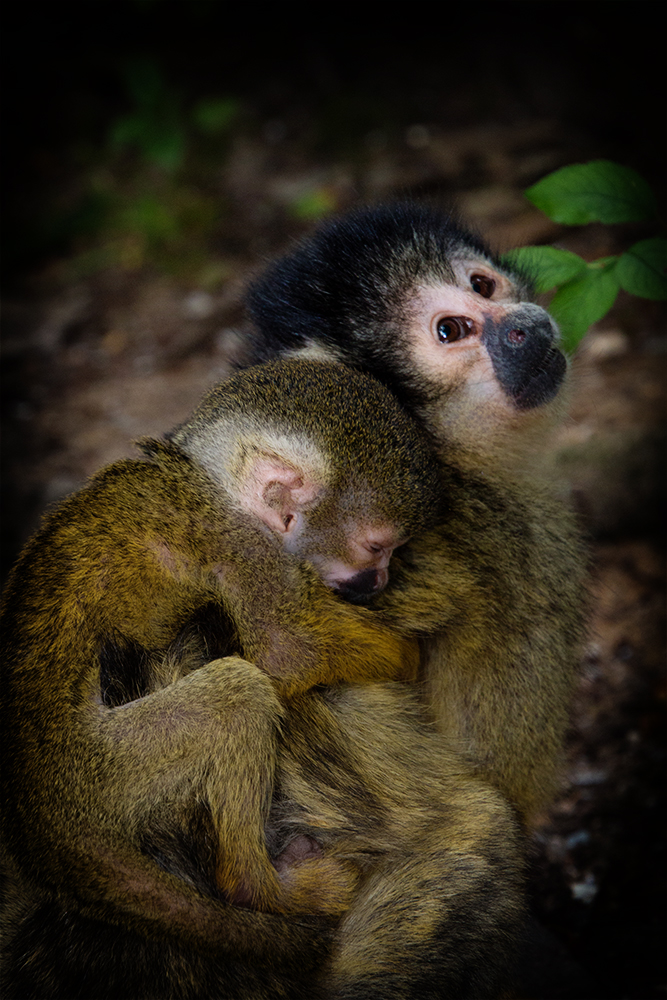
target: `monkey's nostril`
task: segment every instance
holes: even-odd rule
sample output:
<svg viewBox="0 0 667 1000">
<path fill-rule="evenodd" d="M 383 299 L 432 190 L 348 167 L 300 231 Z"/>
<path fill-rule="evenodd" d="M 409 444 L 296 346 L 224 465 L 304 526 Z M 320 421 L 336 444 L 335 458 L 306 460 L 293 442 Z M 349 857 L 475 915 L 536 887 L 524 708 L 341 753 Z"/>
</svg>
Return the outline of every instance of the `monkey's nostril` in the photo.
<svg viewBox="0 0 667 1000">
<path fill-rule="evenodd" d="M 513 329 L 508 332 L 507 337 L 508 341 L 513 344 L 519 344 L 523 343 L 526 338 L 526 332 L 520 329 Z"/>
</svg>

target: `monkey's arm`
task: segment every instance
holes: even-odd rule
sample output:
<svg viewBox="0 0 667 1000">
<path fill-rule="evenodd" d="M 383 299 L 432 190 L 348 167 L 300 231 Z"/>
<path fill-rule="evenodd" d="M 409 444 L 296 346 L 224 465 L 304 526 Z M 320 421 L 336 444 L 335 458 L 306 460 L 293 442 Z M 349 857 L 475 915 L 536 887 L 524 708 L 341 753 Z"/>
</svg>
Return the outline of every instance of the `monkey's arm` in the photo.
<svg viewBox="0 0 667 1000">
<path fill-rule="evenodd" d="M 478 587 L 478 580 L 465 563 L 453 556 L 441 528 L 434 528 L 419 535 L 396 552 L 392 560 L 389 584 L 384 592 L 373 600 L 372 608 L 381 620 L 400 629 L 402 634 L 422 638 L 430 636 L 452 625 L 468 615 Z"/>
<path fill-rule="evenodd" d="M 273 564 L 270 576 L 258 577 L 255 560 L 238 560 L 224 571 L 224 599 L 236 624 L 244 656 L 272 677 L 281 696 L 288 697 L 320 685 L 395 679 L 408 680 L 415 678 L 418 664 L 418 644 L 405 636 L 393 620 L 385 621 L 375 611 L 345 603 L 323 584 L 313 569 L 306 564 L 284 558 Z"/>
<path fill-rule="evenodd" d="M 277 608 L 272 618 L 266 604 L 258 616 L 259 621 L 246 630 L 243 620 L 237 622 L 245 655 L 273 678 L 282 697 L 289 697 L 320 685 L 389 680 L 411 680 L 415 678 L 419 660 L 417 643 L 407 638 L 369 609 L 355 607 L 340 600 L 315 578 L 303 578 L 297 596 L 298 600 Z"/>
<path fill-rule="evenodd" d="M 194 937 L 210 944 L 224 934 L 224 901 L 287 912 L 300 910 L 300 901 L 280 879 L 269 860 L 264 839 L 264 820 L 273 789 L 274 741 L 283 711 L 269 678 L 255 666 L 238 658 L 217 659 L 170 682 L 162 675 L 143 698 L 132 692 L 129 703 L 106 707 L 100 696 L 99 642 L 112 630 L 159 658 L 194 612 L 217 598 L 209 576 L 199 562 L 201 534 L 191 532 L 209 519 L 216 528 L 215 513 L 188 503 L 187 481 L 179 480 L 180 495 L 161 471 L 138 463 L 120 463 L 105 472 L 52 516 L 26 549 L 9 582 L 3 607 L 3 680 L 0 703 L 0 727 L 7 750 L 2 770 L 5 805 L 4 830 L 21 870 L 55 892 L 75 896 L 106 919 L 138 919 L 148 909 L 147 926 L 170 931 L 173 911 L 192 923 Z M 345 898 L 351 882 L 344 870 L 338 896 Z M 332 912 L 329 899 L 318 912 Z"/>
<path fill-rule="evenodd" d="M 460 513 L 446 524 L 412 540 L 398 556 L 390 585 L 377 602 L 378 610 L 390 620 L 401 620 L 409 634 L 420 636 L 422 689 L 439 731 L 456 740 L 474 766 L 508 797 L 524 818 L 530 817 L 553 795 L 586 607 L 579 540 L 568 513 L 544 499 L 545 511 L 540 518 L 529 518 L 516 499 L 505 511 L 496 504 L 485 513 L 478 504 L 473 520 Z M 541 553 L 551 553 L 551 559 L 542 561 Z"/>
</svg>

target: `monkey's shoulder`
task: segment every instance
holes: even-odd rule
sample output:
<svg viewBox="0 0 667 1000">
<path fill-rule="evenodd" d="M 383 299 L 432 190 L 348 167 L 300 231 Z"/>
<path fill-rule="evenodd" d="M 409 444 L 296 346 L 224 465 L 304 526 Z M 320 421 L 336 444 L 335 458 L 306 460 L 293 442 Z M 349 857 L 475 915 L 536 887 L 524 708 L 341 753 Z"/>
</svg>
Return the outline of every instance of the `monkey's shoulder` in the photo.
<svg viewBox="0 0 667 1000">
<path fill-rule="evenodd" d="M 460 631 L 484 634 L 492 624 L 498 636 L 532 633 L 546 613 L 549 617 L 564 615 L 578 632 L 585 603 L 586 554 L 573 513 L 548 483 L 504 480 L 450 466 L 442 471 L 442 511 L 438 525 L 412 538 L 394 557 L 388 590 L 374 605 L 391 618 L 398 617 L 406 630 L 427 636 L 446 628 L 451 638 Z"/>
<path fill-rule="evenodd" d="M 193 525 L 200 524 L 222 532 L 230 521 L 224 499 L 206 474 L 175 448 L 162 447 L 162 442 L 149 442 L 155 451 L 145 451 L 143 458 L 120 460 L 98 471 L 81 489 L 67 497 L 54 509 L 45 514 L 40 528 L 26 545 L 17 564 L 19 570 L 28 562 L 41 568 L 52 561 L 50 553 L 69 549 L 79 557 L 111 547 L 106 556 L 111 557 L 114 549 L 125 558 L 131 557 L 134 544 L 140 546 L 144 538 L 167 533 L 181 544 L 187 542 Z"/>
<path fill-rule="evenodd" d="M 54 645 L 82 648 L 112 623 L 130 634 L 143 622 L 168 639 L 179 619 L 216 597 L 215 569 L 223 562 L 232 529 L 226 507 L 207 477 L 183 456 L 164 450 L 158 462 L 152 458 L 122 460 L 99 471 L 81 490 L 66 499 L 45 518 L 40 529 L 26 545 L 9 578 L 3 598 L 2 619 L 5 645 L 46 649 L 59 656 Z M 141 634 L 136 637 L 145 643 L 151 637 Z"/>
</svg>

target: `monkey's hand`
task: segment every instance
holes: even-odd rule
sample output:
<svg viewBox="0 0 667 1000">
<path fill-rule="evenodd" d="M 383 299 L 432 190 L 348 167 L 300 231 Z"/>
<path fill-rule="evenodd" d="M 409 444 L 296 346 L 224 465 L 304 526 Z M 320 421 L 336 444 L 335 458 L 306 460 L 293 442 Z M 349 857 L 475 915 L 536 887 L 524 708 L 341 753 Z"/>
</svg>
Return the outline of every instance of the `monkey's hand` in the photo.
<svg viewBox="0 0 667 1000">
<path fill-rule="evenodd" d="M 249 658 L 254 659 L 258 666 L 272 677 L 281 696 L 288 697 L 304 692 L 315 686 L 345 683 L 393 680 L 411 681 L 416 678 L 419 665 L 419 650 L 416 640 L 406 638 L 383 623 L 374 612 L 343 603 L 323 587 L 322 599 L 297 609 L 291 620 L 286 620 L 283 628 L 265 629 Z"/>
<path fill-rule="evenodd" d="M 391 680 L 414 680 L 420 660 L 417 644 L 373 610 L 346 603 L 323 584 L 316 572 L 308 565 L 295 561 L 284 563 L 280 584 L 269 587 L 260 575 L 239 564 L 225 567 L 225 598 L 236 624 L 243 656 L 273 678 L 279 694 L 286 697 L 304 692 L 315 686 L 345 683 Z"/>
<path fill-rule="evenodd" d="M 384 623 L 374 611 L 344 603 L 324 588 L 320 602 L 313 606 L 308 630 L 314 656 L 298 665 L 298 677 L 280 679 L 285 681 L 285 693 L 290 695 L 316 685 L 393 680 L 411 681 L 417 677 L 419 662 L 419 651 L 417 642 L 404 636 Z"/>
</svg>

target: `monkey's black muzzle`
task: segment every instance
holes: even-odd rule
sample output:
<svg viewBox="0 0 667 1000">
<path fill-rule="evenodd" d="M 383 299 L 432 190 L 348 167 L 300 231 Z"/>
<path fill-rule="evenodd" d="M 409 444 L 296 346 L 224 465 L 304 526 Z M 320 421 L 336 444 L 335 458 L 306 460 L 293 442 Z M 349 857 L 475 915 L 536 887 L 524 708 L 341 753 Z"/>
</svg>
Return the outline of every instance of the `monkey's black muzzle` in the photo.
<svg viewBox="0 0 667 1000">
<path fill-rule="evenodd" d="M 335 588 L 335 592 L 345 600 L 352 604 L 363 605 L 369 603 L 372 597 L 378 593 L 378 576 L 376 570 L 364 570 L 354 576 L 343 583 L 341 583 Z"/>
<path fill-rule="evenodd" d="M 501 322 L 486 321 L 481 338 L 487 349 L 497 378 L 504 391 L 520 409 L 528 409 L 545 404 L 556 396 L 563 381 L 567 366 L 566 358 L 554 343 L 557 332 L 555 324 L 546 311 L 539 306 L 527 304 L 506 312 Z"/>
</svg>

